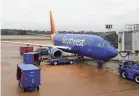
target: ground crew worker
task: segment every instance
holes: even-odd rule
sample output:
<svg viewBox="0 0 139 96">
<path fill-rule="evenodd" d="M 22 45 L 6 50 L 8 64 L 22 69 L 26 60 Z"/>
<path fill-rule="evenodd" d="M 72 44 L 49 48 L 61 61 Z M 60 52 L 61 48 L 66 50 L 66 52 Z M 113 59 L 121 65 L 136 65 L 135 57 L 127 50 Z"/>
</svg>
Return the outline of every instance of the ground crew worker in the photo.
<svg viewBox="0 0 139 96">
<path fill-rule="evenodd" d="M 40 62 L 42 61 L 42 58 L 40 54 L 39 57 L 39 64 L 40 66 Z"/>
</svg>

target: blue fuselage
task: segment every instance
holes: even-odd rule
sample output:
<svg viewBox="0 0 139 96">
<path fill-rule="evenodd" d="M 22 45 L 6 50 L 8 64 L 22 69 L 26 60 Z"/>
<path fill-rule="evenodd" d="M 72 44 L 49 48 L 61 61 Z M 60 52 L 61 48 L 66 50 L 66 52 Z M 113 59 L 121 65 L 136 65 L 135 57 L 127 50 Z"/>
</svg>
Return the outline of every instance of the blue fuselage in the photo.
<svg viewBox="0 0 139 96">
<path fill-rule="evenodd" d="M 65 51 L 78 54 L 89 57 L 96 59 L 103 60 L 108 60 L 117 56 L 118 55 L 118 51 L 112 46 L 110 44 L 108 41 L 98 36 L 94 35 L 78 34 L 56 34 L 53 39 L 54 40 L 54 44 L 58 46 L 66 46 L 71 48 L 71 50 L 65 50 Z"/>
</svg>

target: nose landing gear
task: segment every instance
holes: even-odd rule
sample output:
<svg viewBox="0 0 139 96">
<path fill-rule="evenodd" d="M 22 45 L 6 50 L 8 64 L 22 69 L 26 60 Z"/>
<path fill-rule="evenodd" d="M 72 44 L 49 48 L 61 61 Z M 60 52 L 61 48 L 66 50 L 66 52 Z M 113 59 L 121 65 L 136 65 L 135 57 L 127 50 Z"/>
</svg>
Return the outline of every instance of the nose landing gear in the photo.
<svg viewBox="0 0 139 96">
<path fill-rule="evenodd" d="M 98 68 L 102 68 L 104 63 L 104 61 L 103 60 L 99 60 L 97 64 L 97 65 Z"/>
</svg>

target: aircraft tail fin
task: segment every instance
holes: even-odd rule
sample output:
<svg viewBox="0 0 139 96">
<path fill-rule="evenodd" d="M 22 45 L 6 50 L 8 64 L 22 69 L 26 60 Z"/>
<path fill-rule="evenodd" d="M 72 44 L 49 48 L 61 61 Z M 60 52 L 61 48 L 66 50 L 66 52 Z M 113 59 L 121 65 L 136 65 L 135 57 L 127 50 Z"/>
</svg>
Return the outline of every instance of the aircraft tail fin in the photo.
<svg viewBox="0 0 139 96">
<path fill-rule="evenodd" d="M 51 30 L 51 34 L 56 34 L 56 30 L 53 18 L 52 13 L 50 10 L 50 24 Z"/>
</svg>

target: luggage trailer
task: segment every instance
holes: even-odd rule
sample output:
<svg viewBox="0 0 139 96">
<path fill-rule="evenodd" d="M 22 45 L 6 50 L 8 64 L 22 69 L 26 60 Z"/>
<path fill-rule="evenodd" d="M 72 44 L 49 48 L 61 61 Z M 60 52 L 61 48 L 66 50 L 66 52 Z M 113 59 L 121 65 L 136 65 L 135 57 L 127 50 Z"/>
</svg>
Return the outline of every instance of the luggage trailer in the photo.
<svg viewBox="0 0 139 96">
<path fill-rule="evenodd" d="M 33 47 L 29 46 L 24 46 L 26 47 L 20 47 L 19 49 L 20 55 L 24 55 L 22 54 L 29 52 L 33 52 Z"/>
<path fill-rule="evenodd" d="M 38 52 L 27 52 L 29 53 L 24 53 L 23 56 L 23 63 L 27 64 L 31 64 L 38 65 L 36 64 L 40 65 L 41 59 L 40 53 Z"/>
<path fill-rule="evenodd" d="M 16 77 L 18 81 L 18 85 L 22 88 L 23 92 L 34 90 L 36 90 L 36 88 L 39 92 L 39 85 L 41 85 L 40 82 L 40 68 L 37 67 L 32 64 L 17 64 L 17 72 Z"/>
</svg>

